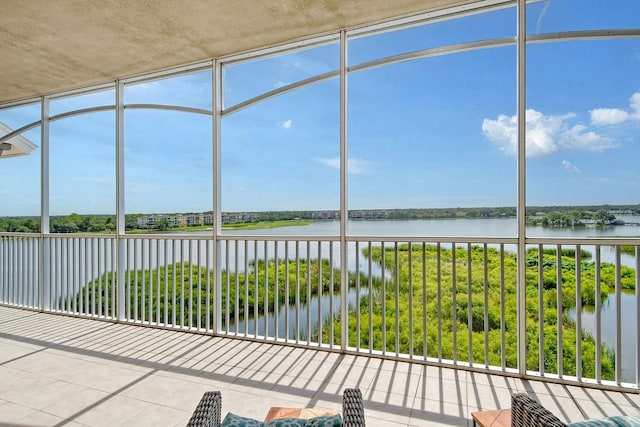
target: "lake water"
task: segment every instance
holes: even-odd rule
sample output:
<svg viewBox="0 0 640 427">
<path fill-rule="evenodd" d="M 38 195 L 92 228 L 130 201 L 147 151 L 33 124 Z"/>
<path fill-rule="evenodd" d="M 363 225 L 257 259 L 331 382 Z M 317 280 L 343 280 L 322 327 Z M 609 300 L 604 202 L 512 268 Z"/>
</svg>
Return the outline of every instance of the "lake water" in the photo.
<svg viewBox="0 0 640 427">
<path fill-rule="evenodd" d="M 347 226 L 347 234 L 355 236 L 378 236 L 385 237 L 389 236 L 408 237 L 414 236 L 441 237 L 515 237 L 517 233 L 517 222 L 515 218 L 489 218 L 487 219 L 437 219 L 415 220 L 349 220 Z M 527 226 L 527 235 L 531 237 L 640 237 L 640 226 L 620 226 L 594 227 L 555 228 Z M 338 236 L 340 221 L 322 221 L 303 226 L 298 226 L 253 230 L 223 230 L 223 235 L 231 236 L 236 235 L 267 235 Z M 640 223 L 640 216 L 619 216 L 618 219 L 631 223 Z"/>
<path fill-rule="evenodd" d="M 631 382 L 635 382 L 635 370 L 637 365 L 637 361 L 635 356 L 637 345 L 638 326 L 625 328 L 624 325 L 621 330 L 621 364 L 623 381 Z M 603 303 L 600 312 L 601 338 L 603 344 L 607 345 L 610 349 L 615 349 L 616 343 L 616 322 L 617 302 L 614 294 L 611 294 Z M 621 293 L 621 321 L 623 326 L 626 322 L 635 322 L 637 302 L 635 294 L 627 293 Z M 590 334 L 595 338 L 597 329 L 598 319 L 595 311 L 595 307 L 585 306 L 581 312 L 582 330 Z M 577 318 L 577 309 L 572 309 L 568 311 L 569 317 L 575 321 Z"/>
</svg>

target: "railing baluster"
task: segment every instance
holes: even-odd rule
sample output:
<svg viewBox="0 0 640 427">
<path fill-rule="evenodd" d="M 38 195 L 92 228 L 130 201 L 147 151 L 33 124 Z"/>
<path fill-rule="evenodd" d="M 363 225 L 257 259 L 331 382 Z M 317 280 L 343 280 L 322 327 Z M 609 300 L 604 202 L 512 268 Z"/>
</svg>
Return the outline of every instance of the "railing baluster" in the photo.
<svg viewBox="0 0 640 427">
<path fill-rule="evenodd" d="M 398 356 L 399 354 L 400 341 L 399 318 L 399 301 L 400 297 L 399 282 L 399 260 L 398 255 L 399 248 L 397 240 L 394 244 L 394 270 L 393 274 L 394 278 L 394 289 L 395 311 L 394 317 L 395 331 L 395 355 Z"/>
<path fill-rule="evenodd" d="M 11 242 L 11 259 L 10 268 L 12 277 L 11 281 L 10 300 L 11 305 L 17 305 L 17 300 L 18 285 L 19 281 L 17 263 L 18 257 L 17 253 L 18 243 L 18 238 L 14 238 Z"/>
<path fill-rule="evenodd" d="M 74 237 L 73 242 L 73 275 L 71 299 L 72 309 L 73 313 L 79 313 L 79 308 L 77 304 L 76 292 L 79 292 L 81 288 L 80 281 L 80 274 L 79 269 L 80 265 L 79 258 L 79 239 Z"/>
<path fill-rule="evenodd" d="M 71 265 L 72 263 L 70 259 L 71 257 L 69 253 L 70 249 L 71 239 L 65 239 L 62 247 L 63 249 L 63 257 L 62 280 L 64 296 L 63 297 L 63 311 L 67 313 L 71 312 L 70 307 L 70 297 Z M 17 268 L 15 272 L 19 272 Z M 18 260 L 16 259 L 16 265 Z"/>
<path fill-rule="evenodd" d="M 29 295 L 28 268 L 27 269 L 28 261 L 28 246 L 29 244 L 28 239 L 22 238 L 20 242 L 20 248 L 21 252 L 20 257 L 21 263 L 20 261 L 21 281 L 20 291 L 19 306 L 29 306 L 28 299 Z"/>
<path fill-rule="evenodd" d="M 382 294 L 381 298 L 382 328 L 382 337 L 381 350 L 383 355 L 387 354 L 386 353 L 386 328 L 387 330 L 386 321 L 386 279 L 385 275 L 386 271 L 385 258 L 385 243 L 383 240 L 381 243 L 381 284 Z"/>
<path fill-rule="evenodd" d="M 32 305 L 33 308 L 43 307 L 43 302 L 40 295 L 39 288 L 40 275 L 44 273 L 40 269 L 40 247 L 43 243 L 42 244 L 42 240 L 34 238 L 32 241 L 32 261 L 31 265 L 34 270 L 32 281 L 33 302 Z"/>
<path fill-rule="evenodd" d="M 412 358 L 414 357 L 414 326 L 413 293 L 413 285 L 412 252 L 412 243 L 410 240 L 407 244 L 408 256 L 408 287 L 409 315 L 409 357 Z M 396 312 L 396 317 L 399 317 L 399 311 Z"/>
<path fill-rule="evenodd" d="M 189 264 L 188 266 L 189 270 L 187 274 L 189 275 L 189 289 L 187 295 L 187 299 L 189 306 L 187 311 L 189 318 L 187 324 L 189 325 L 189 329 L 193 328 L 193 240 L 185 240 L 189 254 L 188 256 L 189 260 Z"/>
<path fill-rule="evenodd" d="M 24 305 L 24 283 L 25 279 L 24 268 L 24 239 L 20 238 L 18 241 L 17 262 L 18 281 L 17 282 L 17 296 L 16 301 L 18 305 Z"/>
<path fill-rule="evenodd" d="M 258 240 L 254 240 L 253 268 L 254 278 L 254 305 L 253 309 L 254 315 L 254 337 L 257 338 L 259 334 L 258 326 L 259 312 L 259 267 L 258 244 Z"/>
<path fill-rule="evenodd" d="M 538 244 L 538 328 L 539 340 L 538 344 L 539 354 L 538 353 L 539 361 L 539 371 L 541 376 L 544 376 L 545 372 L 545 355 L 544 332 L 544 269 L 543 271 L 544 263 L 544 248 L 542 244 Z"/>
<path fill-rule="evenodd" d="M 248 251 L 249 243 L 248 241 L 244 241 L 244 296 L 245 296 L 244 303 L 243 315 L 244 321 L 244 336 L 248 335 L 249 313 L 249 279 L 248 258 L 249 256 Z"/>
<path fill-rule="evenodd" d="M 621 314 L 622 310 L 621 291 L 621 253 L 620 246 L 615 246 L 615 297 L 616 315 L 615 358 L 615 381 L 617 385 L 621 385 L 622 381 L 622 319 Z"/>
<path fill-rule="evenodd" d="M 230 289 L 230 250 L 229 246 L 231 241 L 225 240 L 225 285 L 226 289 L 225 306 L 225 330 L 228 334 L 230 331 L 230 302 L 231 296 Z"/>
<path fill-rule="evenodd" d="M 473 366 L 473 314 L 472 291 L 472 250 L 471 243 L 467 243 L 467 317 L 468 339 L 468 361 L 470 366 Z"/>
<path fill-rule="evenodd" d="M 197 268 L 198 275 L 196 276 L 198 281 L 198 299 L 197 322 L 196 326 L 200 331 L 202 328 L 202 244 L 202 240 L 196 240 L 196 246 L 198 249 L 198 263 Z"/>
<path fill-rule="evenodd" d="M 280 320 L 278 315 L 280 311 L 278 305 L 279 298 L 278 291 L 280 278 L 278 270 L 278 242 L 277 240 L 273 242 L 273 263 L 274 267 L 273 278 L 273 336 L 276 341 L 278 341 L 279 325 Z"/>
<path fill-rule="evenodd" d="M 166 239 L 164 242 L 164 314 L 164 325 L 167 326 L 170 324 L 169 319 L 169 312 L 168 308 L 169 304 L 168 297 L 169 299 L 169 256 L 170 240 Z"/>
<path fill-rule="evenodd" d="M 161 321 L 161 304 L 160 300 L 161 296 L 161 278 L 160 274 L 161 264 L 161 240 L 155 240 L 156 260 L 155 300 L 155 321 L 156 325 L 160 325 Z"/>
<path fill-rule="evenodd" d="M 602 383 L 602 360 L 601 360 L 602 344 L 601 307 L 602 307 L 601 294 L 601 246 L 597 244 L 595 255 L 595 298 L 596 329 L 596 353 L 595 357 L 596 361 L 596 379 L 597 383 Z"/>
<path fill-rule="evenodd" d="M 442 299 L 441 276 L 441 243 L 437 241 L 436 248 L 436 254 L 437 276 L 437 319 L 438 323 L 437 327 L 438 343 L 438 361 L 441 362 L 443 357 L 442 346 Z"/>
<path fill-rule="evenodd" d="M 107 260 L 109 253 L 109 240 L 105 238 L 102 239 L 103 251 L 103 258 L 100 260 L 103 264 L 103 286 L 101 286 L 104 295 L 103 304 L 103 317 L 108 318 L 110 313 L 109 314 L 110 300 L 110 296 L 108 288 L 109 284 L 109 277 L 108 279 L 109 268 Z"/>
<path fill-rule="evenodd" d="M 486 243 L 484 243 L 483 248 L 483 271 L 484 293 L 484 352 L 485 368 L 490 367 L 489 354 L 489 294 L 488 263 L 488 247 Z"/>
<path fill-rule="evenodd" d="M 239 279 L 239 275 L 240 275 L 238 263 L 239 263 L 239 251 L 240 241 L 236 239 L 234 247 L 234 271 L 235 279 L 234 284 L 235 284 L 234 315 L 234 331 L 235 335 L 239 334 L 238 328 L 239 322 L 239 302 L 240 298 Z"/>
<path fill-rule="evenodd" d="M 19 253 L 18 256 L 19 261 L 18 265 L 19 265 L 18 269 L 19 277 L 17 282 L 18 284 L 18 294 L 17 301 L 18 305 L 24 305 L 24 284 L 26 275 L 24 266 L 25 254 L 25 243 L 24 239 L 19 239 L 18 242 Z"/>
<path fill-rule="evenodd" d="M 154 302 L 155 290 L 157 286 L 157 278 L 155 275 L 154 261 L 157 257 L 157 239 L 150 239 L 147 241 L 149 246 L 148 257 L 148 276 L 147 299 L 147 321 L 151 324 L 155 323 L 154 309 L 153 311 Z"/>
<path fill-rule="evenodd" d="M 61 238 L 55 238 L 55 255 L 56 261 L 52 264 L 52 268 L 55 268 L 55 295 L 53 300 L 55 301 L 54 306 L 56 311 L 62 311 L 61 303 L 62 287 L 62 279 L 64 260 L 62 256 L 62 242 Z"/>
<path fill-rule="evenodd" d="M 116 305 L 118 301 L 117 294 L 118 290 L 117 279 L 117 273 L 118 269 L 117 260 L 117 253 L 116 248 L 117 244 L 116 239 L 110 238 L 111 252 L 111 275 L 112 279 L 111 300 L 111 316 L 114 320 L 118 318 L 117 309 Z"/>
<path fill-rule="evenodd" d="M 556 248 L 556 281 L 557 297 L 556 302 L 557 306 L 556 310 L 557 340 L 557 374 L 561 379 L 563 376 L 563 339 L 562 322 L 563 318 L 562 281 L 562 247 L 558 244 Z"/>
<path fill-rule="evenodd" d="M 80 238 L 78 244 L 78 256 L 77 258 L 79 266 L 79 287 L 76 296 L 77 301 L 78 305 L 78 311 L 82 314 L 86 314 L 84 305 L 83 296 L 86 292 L 86 273 L 85 269 L 86 263 L 85 243 L 87 239 L 85 238 Z"/>
<path fill-rule="evenodd" d="M 0 258 L 3 267 L 0 271 L 0 294 L 2 299 L 1 302 L 5 304 L 9 302 L 7 296 L 6 289 L 6 285 L 8 281 L 7 277 L 9 266 L 7 259 L 7 249 L 8 243 L 10 239 L 9 237 L 0 236 Z"/>
<path fill-rule="evenodd" d="M 576 309 L 576 372 L 575 374 L 578 381 L 582 381 L 582 306 L 581 265 L 581 246 L 576 244 L 575 257 L 575 279 L 576 295 L 575 299 Z"/>
<path fill-rule="evenodd" d="M 99 298 L 100 288 L 101 283 L 100 282 L 99 255 L 99 239 L 92 239 L 91 246 L 91 253 L 90 268 L 91 272 L 92 282 L 91 288 L 92 292 L 90 296 L 91 302 L 91 315 L 97 317 L 100 310 Z"/>
<path fill-rule="evenodd" d="M 134 305 L 134 316 L 133 320 L 136 322 L 139 321 L 139 311 L 138 307 L 139 303 L 138 291 L 139 287 L 138 274 L 140 265 L 139 260 L 142 255 L 140 253 L 138 249 L 138 241 L 134 241 L 134 293 L 133 297 Z M 140 241 L 140 245 L 143 243 Z"/>
<path fill-rule="evenodd" d="M 321 346 L 323 341 L 322 314 L 322 279 L 323 273 L 321 241 L 317 241 L 317 248 L 318 282 L 318 341 L 318 345 Z"/>
<path fill-rule="evenodd" d="M 426 252 L 427 250 L 425 241 L 422 244 L 422 309 L 422 313 L 423 343 L 423 347 L 422 351 L 424 360 L 427 360 L 428 355 L 427 326 L 428 326 L 427 321 L 427 256 Z"/>
<path fill-rule="evenodd" d="M 9 238 L 0 235 L 0 261 L 3 267 L 0 271 L 0 294 L 1 302 L 5 304 L 9 302 L 5 293 L 7 280 L 6 276 L 8 269 L 8 263 L 5 257 L 6 255 L 6 248 Z"/>
<path fill-rule="evenodd" d="M 300 251 L 299 242 L 300 241 L 296 240 L 295 245 L 295 271 L 296 275 L 295 290 L 295 342 L 299 343 L 301 338 L 300 337 Z"/>
<path fill-rule="evenodd" d="M 132 277 L 132 273 L 135 274 L 135 270 L 133 273 L 131 270 L 131 258 L 133 251 L 132 247 L 135 241 L 129 238 L 124 246 L 125 248 L 125 266 L 121 267 L 126 269 L 125 270 L 125 316 L 126 320 L 131 321 L 132 319 L 132 303 L 131 305 L 132 298 L 131 289 Z"/>
<path fill-rule="evenodd" d="M 360 274 L 360 242 L 356 240 L 355 245 L 355 264 L 356 296 L 355 310 L 356 320 L 356 351 L 360 352 L 361 328 L 360 304 L 360 291 L 361 287 Z"/>
<path fill-rule="evenodd" d="M 189 315 L 185 311 L 185 254 L 189 249 L 185 250 L 186 245 L 186 241 L 181 239 L 180 242 L 180 323 L 180 327 L 184 328 L 185 324 L 185 314 Z"/>
<path fill-rule="evenodd" d="M 178 309 L 177 304 L 177 263 L 178 241 L 172 238 L 172 258 L 171 262 L 172 266 L 172 324 L 175 328 L 177 325 L 177 313 Z"/>
<path fill-rule="evenodd" d="M 206 244 L 206 273 L 207 277 L 206 284 L 206 314 L 205 327 L 207 331 L 210 331 L 212 327 L 210 321 L 212 313 L 211 301 L 212 289 L 211 285 L 212 265 L 212 248 L 213 242 L 207 239 Z"/>
<path fill-rule="evenodd" d="M 458 363 L 457 350 L 457 279 L 456 270 L 457 272 L 456 263 L 456 244 L 452 243 L 452 308 L 452 326 L 453 354 L 452 358 L 454 365 Z"/>
<path fill-rule="evenodd" d="M 501 367 L 504 372 L 506 369 L 506 330 L 505 307 L 505 291 L 504 250 L 504 244 L 500 244 L 500 314 L 501 342 Z"/>
<path fill-rule="evenodd" d="M 307 291 L 305 303 L 307 308 L 307 318 L 306 322 L 307 336 L 307 345 L 310 345 L 311 341 L 311 303 L 310 299 L 312 290 L 311 279 L 311 259 L 310 255 L 311 249 L 311 242 L 307 240 L 306 251 L 306 277 Z"/>
<path fill-rule="evenodd" d="M 285 341 L 289 341 L 289 298 L 290 294 L 289 285 L 290 287 L 289 278 L 289 241 L 285 241 L 284 244 L 284 302 L 283 306 L 284 310 L 284 337 Z"/>
<path fill-rule="evenodd" d="M 269 314 L 269 286 L 268 263 L 268 242 L 266 239 L 264 242 L 264 298 L 264 337 L 266 340 L 269 335 L 269 320 L 268 322 Z"/>
<path fill-rule="evenodd" d="M 333 248 L 334 250 L 333 242 L 329 242 L 329 286 L 330 287 L 329 294 L 329 313 L 328 317 L 329 325 L 329 345 L 334 348 L 334 306 L 333 302 L 335 289 L 334 276 L 334 261 Z"/>
</svg>

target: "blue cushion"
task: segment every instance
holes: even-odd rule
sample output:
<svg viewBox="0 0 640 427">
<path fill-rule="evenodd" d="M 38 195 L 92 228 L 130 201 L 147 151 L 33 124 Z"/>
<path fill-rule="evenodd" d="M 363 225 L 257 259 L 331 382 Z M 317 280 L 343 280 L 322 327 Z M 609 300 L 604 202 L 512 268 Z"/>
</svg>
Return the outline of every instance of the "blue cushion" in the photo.
<svg viewBox="0 0 640 427">
<path fill-rule="evenodd" d="M 343 423 L 340 414 L 335 415 L 327 416 L 321 416 L 309 419 L 306 424 L 307 427 L 341 427 Z"/>
<path fill-rule="evenodd" d="M 274 419 L 265 423 L 264 427 L 342 427 L 342 417 L 337 413 L 336 415 L 326 416 L 320 416 L 309 419 L 291 418 Z"/>
<path fill-rule="evenodd" d="M 587 420 L 568 424 L 571 427 L 627 427 L 640 426 L 640 416 L 616 416 L 607 418 Z"/>
<path fill-rule="evenodd" d="M 232 413 L 228 413 L 224 419 L 221 425 L 223 427 L 263 427 L 264 423 L 258 420 L 246 417 L 239 416 Z"/>
<path fill-rule="evenodd" d="M 305 427 L 307 420 L 298 418 L 280 418 L 274 419 L 269 421 L 265 423 L 264 427 Z"/>
</svg>

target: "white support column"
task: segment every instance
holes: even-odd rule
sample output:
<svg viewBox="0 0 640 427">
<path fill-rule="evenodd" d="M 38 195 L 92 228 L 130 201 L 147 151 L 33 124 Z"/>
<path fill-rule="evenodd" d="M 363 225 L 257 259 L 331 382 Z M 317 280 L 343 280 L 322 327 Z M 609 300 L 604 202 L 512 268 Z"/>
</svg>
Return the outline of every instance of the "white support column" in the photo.
<svg viewBox="0 0 640 427">
<path fill-rule="evenodd" d="M 348 272 L 347 270 L 348 260 L 347 240 L 346 240 L 348 217 L 347 194 L 348 184 L 347 133 L 347 42 L 346 31 L 342 30 L 340 34 L 340 270 L 341 274 L 340 295 L 341 307 L 340 311 L 341 339 L 341 350 L 346 351 L 348 344 Z"/>
<path fill-rule="evenodd" d="M 51 280 L 50 273 L 51 259 L 50 240 L 48 236 L 50 232 L 50 211 L 49 202 L 50 198 L 49 183 L 50 135 L 49 108 L 49 97 L 42 97 L 41 102 L 41 223 L 40 254 L 39 266 L 40 272 L 39 281 L 40 303 L 40 308 L 44 310 L 51 310 Z"/>
<path fill-rule="evenodd" d="M 212 255 L 213 261 L 212 270 L 214 271 L 213 296 L 214 306 L 212 307 L 214 315 L 213 317 L 212 328 L 215 334 L 220 331 L 222 323 L 222 302 L 221 298 L 222 292 L 221 284 L 222 276 L 220 257 L 221 250 L 218 238 L 221 232 L 221 146 L 220 127 L 221 113 L 223 105 L 223 72 L 221 64 L 218 60 L 214 60 L 213 64 L 212 81 L 212 92 L 213 108 L 212 121 L 212 139 L 213 149 L 212 154 L 213 176 L 213 242 Z"/>
<path fill-rule="evenodd" d="M 517 123 L 518 127 L 517 174 L 517 212 L 518 234 L 517 292 L 518 346 L 518 370 L 521 376 L 526 374 L 526 269 L 525 265 L 526 253 L 526 0 L 518 0 L 517 9 Z"/>
<path fill-rule="evenodd" d="M 124 83 L 121 81 L 116 81 L 116 91 L 115 95 L 116 109 L 116 118 L 115 122 L 116 126 L 115 138 L 116 146 L 116 239 L 117 261 L 116 267 L 117 277 L 117 318 L 121 321 L 126 320 L 126 288 L 125 283 L 126 247 L 126 240 L 122 238 L 125 233 L 125 215 L 124 192 Z"/>
</svg>

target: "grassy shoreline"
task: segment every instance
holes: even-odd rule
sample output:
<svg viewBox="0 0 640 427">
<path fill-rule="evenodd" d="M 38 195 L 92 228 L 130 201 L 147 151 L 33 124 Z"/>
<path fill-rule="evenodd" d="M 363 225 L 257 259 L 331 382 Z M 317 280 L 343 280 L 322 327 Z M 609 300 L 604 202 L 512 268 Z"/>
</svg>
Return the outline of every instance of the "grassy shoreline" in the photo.
<svg viewBox="0 0 640 427">
<path fill-rule="evenodd" d="M 275 228 L 295 226 L 306 226 L 311 224 L 316 221 L 310 220 L 278 220 L 276 221 L 261 221 L 253 223 L 248 223 L 226 224 L 222 226 L 222 230 L 250 230 L 271 228 Z"/>
<path fill-rule="evenodd" d="M 226 224 L 222 225 L 222 230 L 251 230 L 299 226 L 306 226 L 311 224 L 316 221 L 310 220 L 279 220 L 275 221 L 263 221 L 248 223 Z M 128 230 L 126 234 L 159 234 L 169 232 L 186 232 L 209 231 L 214 229 L 208 225 L 204 225 L 202 226 L 176 227 L 165 230 L 145 229 L 138 229 Z"/>
</svg>

